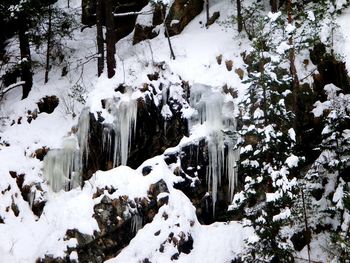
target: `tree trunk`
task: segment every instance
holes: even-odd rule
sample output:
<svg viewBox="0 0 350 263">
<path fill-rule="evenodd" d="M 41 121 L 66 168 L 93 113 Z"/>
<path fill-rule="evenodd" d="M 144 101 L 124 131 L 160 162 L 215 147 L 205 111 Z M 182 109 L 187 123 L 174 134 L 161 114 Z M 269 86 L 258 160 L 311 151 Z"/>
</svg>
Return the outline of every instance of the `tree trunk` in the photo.
<svg viewBox="0 0 350 263">
<path fill-rule="evenodd" d="M 290 72 L 292 80 L 293 103 L 293 111 L 295 115 L 293 123 L 293 127 L 296 133 L 299 134 L 298 129 L 299 109 L 297 102 L 298 100 L 298 93 L 299 81 L 295 64 L 295 50 L 294 45 L 293 36 L 291 35 L 288 40 L 290 48 L 289 52 Z M 291 0 L 288 0 L 287 3 L 288 23 L 292 24 L 293 20 L 292 13 L 292 5 Z"/>
<path fill-rule="evenodd" d="M 107 57 L 107 72 L 108 78 L 112 78 L 115 74 L 116 63 L 115 56 L 115 42 L 116 36 L 115 38 L 114 24 L 113 5 L 113 1 L 111 0 L 104 0 L 105 4 L 105 8 L 106 28 L 106 35 Z"/>
<path fill-rule="evenodd" d="M 274 13 L 278 11 L 278 0 L 270 0 L 271 9 L 271 13 L 272 12 Z"/>
<path fill-rule="evenodd" d="M 209 0 L 205 0 L 206 17 L 206 26 L 208 29 L 209 25 L 209 21 L 210 17 L 209 12 Z"/>
<path fill-rule="evenodd" d="M 303 208 L 304 219 L 305 231 L 306 235 L 312 234 L 311 233 L 311 232 L 308 225 L 307 214 L 306 206 L 305 201 L 304 192 L 302 188 L 301 187 L 301 192 Z M 311 250 L 310 243 L 309 241 L 307 245 L 308 255 L 308 262 L 311 263 L 311 259 L 310 254 Z M 311 237 L 310 235 L 310 239 L 311 241 Z"/>
<path fill-rule="evenodd" d="M 268 122 L 267 117 L 267 100 L 266 87 L 264 84 L 264 76 L 265 72 L 264 65 L 264 58 L 262 54 L 260 61 L 259 62 L 260 82 L 260 85 L 263 90 L 263 105 L 262 105 L 264 116 L 264 124 L 266 127 Z"/>
<path fill-rule="evenodd" d="M 21 80 L 25 82 L 23 85 L 23 89 L 22 98 L 23 99 L 27 98 L 30 91 L 32 87 L 33 81 L 32 71 L 31 64 L 31 58 L 29 40 L 27 34 L 28 25 L 26 17 L 22 14 L 20 14 L 18 20 L 19 26 L 18 33 L 20 48 L 21 62 L 20 66 L 21 70 Z"/>
<path fill-rule="evenodd" d="M 102 73 L 104 69 L 104 40 L 103 35 L 102 16 L 103 12 L 102 11 L 102 0 L 97 0 L 96 7 L 96 18 L 97 38 L 97 46 L 98 52 L 97 50 L 98 56 L 97 67 L 98 71 L 98 75 L 99 77 Z"/>
<path fill-rule="evenodd" d="M 168 41 L 169 47 L 171 53 L 171 57 L 174 61 L 175 60 L 175 56 L 172 46 L 169 33 L 166 23 L 165 15 L 163 14 L 166 14 L 166 5 L 162 4 L 162 7 L 164 11 L 162 12 L 163 18 L 163 22 L 166 36 Z"/>
<path fill-rule="evenodd" d="M 242 32 L 243 28 L 242 10 L 241 4 L 241 0 L 238 0 L 236 1 L 237 5 L 237 19 L 238 31 L 239 33 Z"/>
<path fill-rule="evenodd" d="M 48 11 L 49 18 L 48 23 L 47 40 L 47 44 L 46 59 L 45 76 L 45 85 L 48 81 L 49 72 L 50 66 L 50 58 L 51 46 L 52 28 L 52 10 L 50 5 Z"/>
</svg>

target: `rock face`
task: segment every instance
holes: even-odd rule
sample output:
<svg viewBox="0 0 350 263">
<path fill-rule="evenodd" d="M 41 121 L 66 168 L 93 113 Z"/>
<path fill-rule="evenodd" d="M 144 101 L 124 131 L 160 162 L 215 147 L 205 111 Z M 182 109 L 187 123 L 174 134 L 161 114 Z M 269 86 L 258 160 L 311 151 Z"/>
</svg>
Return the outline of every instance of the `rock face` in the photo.
<svg viewBox="0 0 350 263">
<path fill-rule="evenodd" d="M 114 21 L 116 28 L 115 26 L 116 39 L 119 40 L 127 35 L 132 32 L 135 26 L 137 15 L 130 15 L 128 16 L 116 16 Z M 117 1 L 113 1 L 114 5 L 114 13 L 121 13 L 136 12 L 140 11 L 143 7 L 147 5 L 148 0 L 121 0 Z M 96 14 L 96 0 L 82 0 L 82 23 L 86 25 L 91 26 L 96 23 L 95 12 Z"/>
<path fill-rule="evenodd" d="M 157 26 L 164 22 L 165 10 L 161 5 L 151 6 L 148 0 L 131 0 L 133 1 L 125 0 L 120 0 L 114 4 L 115 14 L 119 13 L 138 12 L 148 4 L 150 10 L 154 9 L 150 23 L 144 24 L 142 22 L 136 23 L 137 15 L 119 16 L 115 16 L 115 32 L 117 41 L 131 33 L 134 29 L 133 45 L 145 40 L 154 38 L 159 34 L 159 30 L 155 30 Z M 170 36 L 176 35 L 182 32 L 186 25 L 203 10 L 203 0 L 175 0 L 170 9 L 165 22 L 168 28 Z M 96 21 L 95 15 L 96 11 L 96 0 L 82 0 L 82 23 L 88 26 L 95 25 Z"/>
<path fill-rule="evenodd" d="M 135 93 L 131 87 L 119 86 L 115 91 L 113 98 L 101 100 L 101 110 L 94 115 L 87 107 L 81 114 L 78 127 L 76 131 L 80 149 L 87 149 L 79 154 L 82 158 L 83 180 L 88 180 L 98 170 L 109 170 L 121 163 L 114 163 L 113 154 L 114 150 L 123 151 L 123 147 L 115 148 L 114 146 L 119 140 L 130 141 L 126 164 L 133 168 L 137 168 L 148 159 L 163 154 L 164 160 L 171 172 L 180 177 L 174 187 L 185 194 L 196 208 L 197 219 L 203 224 L 210 224 L 216 221 L 227 221 L 229 217 L 227 209 L 232 197 L 232 184 L 235 174 L 234 169 L 237 159 L 232 155 L 237 149 L 235 148 L 234 121 L 231 96 L 224 88 L 218 92 L 213 92 L 213 87 L 195 83 L 191 88 L 186 82 L 180 80 L 175 83 L 160 83 L 152 82 L 145 85 L 142 91 Z M 70 260 L 69 255 L 77 255 L 80 262 L 102 262 L 117 255 L 144 225 L 152 221 L 161 206 L 168 203 L 168 190 L 166 182 L 162 180 L 150 186 L 146 197 L 131 199 L 127 196 L 116 196 L 116 190 L 110 186 L 97 189 L 93 196 L 95 203 L 93 215 L 100 229 L 92 235 L 81 234 L 77 229 L 69 229 L 66 234 L 67 241 L 78 244 L 67 249 L 67 258 L 57 259 L 66 262 Z M 171 233 L 159 249 L 160 253 L 163 247 L 170 244 L 177 248 L 177 252 L 172 255 L 172 260 L 178 259 L 181 253 L 189 254 L 193 247 L 193 239 L 189 233 Z M 193 128 L 206 130 L 200 138 L 187 140 L 187 143 L 180 142 L 185 136 L 189 137 L 189 127 Z M 157 164 L 142 165 L 142 176 L 148 176 Z M 150 80 L 157 80 L 162 71 L 147 75 Z M 57 260 L 46 256 L 42 261 L 49 262 Z M 231 125 L 232 130 L 227 129 L 226 125 Z M 125 128 L 122 133 L 118 126 Z M 138 100 L 131 95 L 137 94 Z M 166 212 L 162 217 L 167 218 Z M 133 136 L 129 137 L 130 132 Z"/>
<path fill-rule="evenodd" d="M 78 253 L 79 262 L 102 262 L 119 254 L 120 250 L 129 244 L 130 240 L 136 235 L 137 231 L 147 223 L 151 222 L 161 206 L 167 203 L 167 196 L 158 200 L 157 197 L 160 193 L 167 193 L 168 191 L 166 184 L 162 179 L 156 183 L 151 185 L 148 192 L 148 197 L 138 198 L 134 200 L 130 200 L 127 196 L 121 196 L 118 198 L 110 198 L 115 189 L 98 189 L 95 195 L 95 199 L 99 199 L 101 201 L 94 206 L 94 217 L 98 224 L 100 231 L 95 233 L 94 236 L 85 235 L 80 233 L 74 229 L 67 231 L 66 236 L 67 240 L 74 238 L 78 241 L 77 247 L 68 249 L 68 255 L 74 251 Z M 183 250 L 187 250 L 185 242 L 183 245 Z"/>
<path fill-rule="evenodd" d="M 25 174 L 18 174 L 18 173 L 14 171 L 10 171 L 9 173 L 11 177 L 15 179 L 24 201 L 28 202 L 28 203 L 35 216 L 40 217 L 43 211 L 46 202 L 44 196 L 44 192 L 39 183 L 33 184 L 25 184 Z M 13 209 L 15 214 L 18 212 L 14 210 L 18 210 L 17 206 L 13 203 L 12 209 Z"/>
<path fill-rule="evenodd" d="M 326 47 L 322 44 L 317 44 L 310 52 L 310 58 L 313 64 L 317 65 L 317 69 L 320 74 L 314 75 L 314 85 L 316 89 L 316 92 L 320 94 L 324 93 L 323 88 L 326 84 L 330 84 L 331 83 L 340 88 L 343 89 L 343 92 L 348 93 L 350 92 L 350 85 L 346 68 L 345 62 L 339 61 L 333 56 L 326 52 Z M 326 98 L 324 94 L 324 99 Z"/>
<path fill-rule="evenodd" d="M 170 9 L 165 21 L 170 36 L 176 35 L 181 33 L 183 29 L 187 26 L 189 22 L 193 20 L 203 9 L 203 0 L 175 0 Z M 165 9 L 160 5 L 156 5 L 154 9 L 152 21 L 145 25 L 140 23 L 136 24 L 134 33 L 133 44 L 136 44 L 142 41 L 147 39 L 151 39 L 155 37 L 159 34 L 159 30 L 157 30 L 157 26 L 163 23 L 163 19 L 165 16 Z M 151 5 L 149 8 L 152 9 Z"/>
<path fill-rule="evenodd" d="M 205 224 L 210 224 L 216 221 L 227 221 L 228 217 L 230 216 L 227 210 L 230 203 L 229 184 L 229 179 L 227 175 L 223 175 L 221 178 L 221 184 L 219 189 L 215 206 L 215 215 L 213 208 L 213 201 L 209 191 L 211 187 L 208 183 L 208 171 L 209 167 L 208 144 L 204 138 L 197 143 L 187 145 L 181 148 L 180 152 L 168 155 L 165 156 L 165 161 L 169 164 L 177 162 L 179 157 L 181 166 L 175 172 L 185 180 L 179 183 L 175 184 L 175 188 L 179 189 L 186 194 L 196 208 L 196 214 L 200 223 Z M 244 183 L 242 182 L 238 182 L 238 187 Z"/>
<path fill-rule="evenodd" d="M 186 25 L 203 10 L 203 0 L 175 0 L 169 11 L 169 13 L 165 21 L 169 31 L 170 36 L 176 35 L 182 32 Z"/>
<path fill-rule="evenodd" d="M 173 110 L 172 116 L 166 120 L 162 116 L 160 106 L 156 106 L 152 93 L 150 93 L 143 99 L 138 99 L 136 132 L 131 144 L 127 165 L 135 169 L 147 159 L 160 154 L 167 148 L 177 145 L 184 135 L 188 135 L 187 120 L 183 119 L 180 112 Z M 101 145 L 103 145 L 102 139 L 103 137 L 104 124 L 102 124 L 102 119 L 96 120 L 93 114 L 90 114 L 90 124 L 88 144 L 89 153 L 87 165 L 83 168 L 83 179 L 89 179 L 96 170 L 108 170 L 113 168 L 113 162 L 111 157 Z M 172 100 L 170 108 L 176 108 L 177 102 Z M 113 149 L 113 141 L 111 147 Z M 177 108 L 181 106 L 179 104 Z"/>
<path fill-rule="evenodd" d="M 157 36 L 158 36 L 159 32 L 158 30 L 155 30 L 157 26 L 163 23 L 163 18 L 165 15 L 165 11 L 160 5 L 156 5 L 153 12 L 152 17 L 152 21 L 150 21 L 150 23 L 145 25 L 140 23 L 136 23 L 135 28 L 133 40 L 134 45 L 142 41 L 147 39 L 151 39 Z M 149 8 L 153 8 L 150 6 L 149 4 Z"/>
<path fill-rule="evenodd" d="M 55 96 L 47 96 L 43 98 L 38 102 L 37 103 L 39 109 L 39 113 L 45 112 L 46 113 L 51 114 L 55 109 L 58 105 L 59 103 L 59 99 Z"/>
</svg>

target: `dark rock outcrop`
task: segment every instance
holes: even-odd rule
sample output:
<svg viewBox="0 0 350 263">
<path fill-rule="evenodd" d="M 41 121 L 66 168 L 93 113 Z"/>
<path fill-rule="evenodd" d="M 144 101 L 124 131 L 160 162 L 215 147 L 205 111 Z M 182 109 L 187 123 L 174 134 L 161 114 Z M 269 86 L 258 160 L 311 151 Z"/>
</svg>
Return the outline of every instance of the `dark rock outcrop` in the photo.
<svg viewBox="0 0 350 263">
<path fill-rule="evenodd" d="M 160 5 L 156 5 L 153 12 L 152 23 L 152 25 L 147 25 L 136 24 L 134 33 L 133 42 L 134 45 L 142 41 L 147 39 L 151 39 L 157 36 L 158 36 L 159 32 L 154 29 L 159 25 L 163 23 L 163 18 L 165 15 L 165 11 Z"/>
<path fill-rule="evenodd" d="M 38 102 L 37 103 L 39 109 L 39 113 L 40 113 L 44 112 L 49 114 L 53 112 L 58 105 L 59 103 L 59 99 L 55 96 L 47 96 L 43 98 Z"/>
<path fill-rule="evenodd" d="M 183 30 L 196 16 L 202 12 L 203 8 L 203 0 L 175 0 L 175 1 L 170 8 L 168 15 L 165 19 L 165 23 L 168 29 L 170 36 L 180 34 Z M 165 9 L 160 5 L 156 5 L 154 9 L 153 15 L 152 24 L 147 26 L 138 24 L 136 24 L 134 33 L 133 44 L 136 44 L 142 41 L 147 39 L 151 39 L 157 36 L 160 32 L 156 31 L 156 27 L 162 23 L 165 15 Z M 219 13 L 217 11 L 211 19 L 210 23 L 212 24 L 219 17 Z"/>
<path fill-rule="evenodd" d="M 203 0 L 175 0 L 169 11 L 168 15 L 165 22 L 168 28 L 169 34 L 171 36 L 179 34 L 191 20 L 199 14 L 200 14 L 203 9 Z"/>
<path fill-rule="evenodd" d="M 297 233 L 294 234 L 291 238 L 291 240 L 295 249 L 295 250 L 300 251 L 307 245 L 310 243 L 311 239 L 311 233 L 309 229 L 309 231 L 305 231 L 304 229 L 304 231 Z"/>
<path fill-rule="evenodd" d="M 323 89 L 325 85 L 331 83 L 338 87 L 342 89 L 344 93 L 350 93 L 350 84 L 348 74 L 346 67 L 345 62 L 339 61 L 331 54 L 327 53 L 324 44 L 316 44 L 312 50 L 310 50 L 310 58 L 313 64 L 317 65 L 317 69 L 319 74 L 314 75 L 314 87 L 317 94 L 319 94 L 319 98 L 322 102 L 326 98 Z"/>
<path fill-rule="evenodd" d="M 169 192 L 164 181 L 160 181 L 150 186 L 148 193 L 148 197 L 140 198 L 132 200 L 125 196 L 113 199 L 103 192 L 107 190 L 109 193 L 113 193 L 116 189 L 99 189 L 94 196 L 96 198 L 101 198 L 100 202 L 94 206 L 94 217 L 98 224 L 100 231 L 96 231 L 93 236 L 83 234 L 75 229 L 68 230 L 66 234 L 66 239 L 76 238 L 78 242 L 78 247 L 68 249 L 68 254 L 75 250 L 78 254 L 79 262 L 103 262 L 108 259 L 118 255 L 122 248 L 128 245 L 130 241 L 136 234 L 138 230 L 148 223 L 152 221 L 159 208 L 168 202 L 164 198 L 157 200 L 158 194 Z M 190 244 L 183 241 L 181 250 L 188 251 Z"/>
<path fill-rule="evenodd" d="M 222 175 L 221 180 L 221 186 L 218 188 L 217 199 L 215 206 L 215 216 L 213 212 L 213 203 L 211 195 L 208 191 L 210 187 L 207 180 L 209 160 L 207 143 L 204 138 L 197 143 L 190 144 L 183 147 L 182 148 L 180 153 L 165 156 L 165 160 L 168 164 L 177 162 L 178 157 L 180 160 L 181 166 L 175 172 L 185 180 L 173 186 L 185 193 L 195 207 L 198 220 L 203 224 L 210 224 L 216 221 L 227 221 L 230 215 L 227 211 L 229 204 L 230 206 L 229 187 L 229 183 L 227 175 Z"/>
<path fill-rule="evenodd" d="M 177 101 L 169 100 L 168 103 L 173 114 L 169 119 L 165 120 L 161 113 L 161 106 L 156 106 L 154 101 L 153 94 L 149 93 L 144 99 L 139 99 L 138 104 L 137 117 L 136 132 L 131 144 L 130 154 L 129 155 L 127 165 L 135 169 L 146 160 L 154 156 L 161 154 L 165 149 L 177 145 L 184 135 L 188 135 L 187 120 L 183 119 L 179 110 L 181 107 Z M 83 170 L 83 177 L 85 180 L 90 178 L 96 170 L 108 170 L 112 168 L 112 158 L 101 145 L 103 145 L 102 139 L 103 135 L 104 125 L 101 118 L 96 119 L 93 114 L 90 114 L 90 129 L 88 143 L 89 141 L 89 151 L 88 162 L 86 166 Z M 178 109 L 175 112 L 174 108 Z"/>
<path fill-rule="evenodd" d="M 115 16 L 115 22 L 114 20 L 115 28 L 115 33 L 117 41 L 131 33 L 134 29 L 137 15 L 129 15 L 125 16 Z M 137 12 L 139 11 L 148 4 L 148 0 L 120 0 L 113 2 L 114 6 L 114 13 L 116 14 L 120 13 Z M 96 21 L 96 16 L 95 18 L 96 10 L 96 0 L 82 0 L 82 23 L 88 26 L 95 25 Z M 106 21 L 101 21 L 104 23 Z"/>
<path fill-rule="evenodd" d="M 44 192 L 42 188 L 41 187 L 40 183 L 30 184 L 31 185 L 24 184 L 25 180 L 25 174 L 18 174 L 18 173 L 14 171 L 10 171 L 10 176 L 16 180 L 16 183 L 21 193 L 23 200 L 27 202 L 36 216 L 40 217 L 43 211 L 46 202 L 44 196 Z M 16 210 L 15 206 L 12 207 Z"/>
</svg>

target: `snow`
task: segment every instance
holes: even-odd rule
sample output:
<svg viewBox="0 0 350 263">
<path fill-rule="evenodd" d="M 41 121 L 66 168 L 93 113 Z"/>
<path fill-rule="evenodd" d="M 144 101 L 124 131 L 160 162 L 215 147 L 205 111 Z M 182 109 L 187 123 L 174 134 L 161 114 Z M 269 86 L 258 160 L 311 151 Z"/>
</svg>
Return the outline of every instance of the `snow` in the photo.
<svg viewBox="0 0 350 263">
<path fill-rule="evenodd" d="M 291 216 L 291 212 L 289 208 L 286 208 L 277 215 L 273 216 L 273 220 L 274 222 L 286 219 L 290 217 Z"/>
<path fill-rule="evenodd" d="M 339 25 L 340 29 L 339 29 L 334 41 L 334 49 L 337 54 L 341 54 L 342 59 L 346 64 L 347 71 L 350 72 L 350 46 L 346 44 L 344 44 L 350 42 L 350 25 L 349 21 L 350 9 L 348 8 L 343 11 L 342 15 L 339 16 L 336 21 Z M 337 2 L 342 2 L 343 0 L 339 1 Z"/>
<path fill-rule="evenodd" d="M 285 29 L 287 34 L 293 34 L 296 29 L 296 28 L 293 24 L 289 23 L 288 23 Z"/>
<path fill-rule="evenodd" d="M 289 168 L 298 167 L 299 159 L 300 158 L 296 156 L 292 154 L 293 155 L 291 155 L 287 158 L 285 162 Z"/>
<path fill-rule="evenodd" d="M 312 114 L 313 113 L 315 117 L 319 117 L 323 115 L 323 114 L 328 108 L 329 110 L 331 106 L 331 102 L 329 101 L 322 102 L 318 101 L 314 103 L 314 109 L 312 110 Z"/>
<path fill-rule="evenodd" d="M 288 134 L 290 138 L 293 142 L 296 142 L 296 134 L 294 129 L 292 128 L 291 127 L 288 131 Z"/>
<path fill-rule="evenodd" d="M 288 50 L 290 49 L 290 45 L 286 42 L 284 41 L 282 42 L 281 42 L 279 46 L 278 46 L 276 50 L 278 54 L 283 54 Z"/>
<path fill-rule="evenodd" d="M 113 263 L 139 262 L 146 258 L 153 262 L 169 262 L 172 255 L 177 252 L 174 246 L 171 242 L 163 242 L 168 240 L 169 234 L 173 233 L 175 237 L 187 236 L 191 235 L 194 241 L 192 250 L 190 254 L 181 253 L 177 262 L 227 262 L 239 255 L 244 248 L 244 239 L 253 235 L 253 231 L 249 228 L 245 228 L 242 224 L 236 222 L 224 223 L 217 223 L 207 226 L 203 226 L 198 223 L 195 214 L 195 209 L 189 202 L 182 192 L 175 190 L 169 195 L 169 204 L 162 207 L 159 212 L 155 217 L 152 224 L 148 224 L 138 231 L 136 236 L 124 250 L 115 258 L 106 262 Z M 163 244 L 164 248 L 163 252 L 159 252 L 159 244 Z M 168 216 L 166 219 L 162 216 L 165 212 Z M 154 234 L 160 232 L 157 236 Z"/>
<path fill-rule="evenodd" d="M 282 13 L 279 11 L 274 13 L 270 12 L 268 14 L 268 18 L 270 18 L 270 20 L 274 22 L 275 21 L 280 17 Z"/>
<path fill-rule="evenodd" d="M 307 12 L 308 16 L 307 18 L 311 21 L 314 22 L 315 21 L 315 17 L 314 12 L 310 10 L 310 11 Z"/>
<path fill-rule="evenodd" d="M 140 219 L 137 215 L 132 218 L 133 226 L 136 236 L 120 254 L 108 262 L 139 262 L 146 258 L 153 262 L 169 262 L 172 255 L 178 251 L 168 239 L 171 232 L 177 238 L 194 238 L 193 248 L 190 254 L 181 253 L 177 262 L 229 262 L 245 250 L 245 239 L 256 240 L 252 229 L 234 221 L 203 226 L 198 222 L 194 207 L 186 196 L 172 186 L 183 179 L 175 175 L 164 161 L 164 155 L 147 160 L 136 170 L 125 166 L 137 119 L 137 100 L 146 95 L 140 91 L 144 84 L 153 84 L 162 114 L 165 120 L 173 115 L 164 95 L 167 90 L 170 97 L 183 102 L 184 93 L 181 85 L 183 80 L 191 86 L 190 105 L 183 104 L 182 116 L 190 121 L 190 137 L 184 137 L 178 146 L 164 150 L 164 154 L 177 151 L 183 146 L 203 138 L 208 141 L 210 167 L 208 179 L 210 193 L 215 204 L 223 168 L 226 167 L 225 175 L 229 176 L 229 193 L 233 209 L 236 202 L 244 199 L 242 192 L 235 194 L 237 182 L 237 163 L 240 153 L 252 151 L 251 145 L 236 149 L 235 141 L 226 134 L 235 131 L 235 117 L 238 111 L 235 106 L 245 92 L 247 84 L 243 84 L 234 70 L 245 69 L 241 54 L 250 48 L 249 43 L 230 25 L 225 27 L 226 18 L 236 13 L 232 2 L 214 1 L 210 3 L 210 12 L 221 11 L 220 19 L 206 30 L 204 26 L 205 11 L 199 15 L 178 35 L 171 38 L 177 60 L 170 60 L 167 42 L 161 25 L 159 37 L 131 46 L 132 34 L 117 42 L 117 75 L 109 80 L 105 74 L 97 78 L 95 60 L 90 60 L 96 53 L 94 28 L 85 28 L 83 32 L 76 30 L 72 39 L 63 39 L 67 54 L 69 72 L 66 77 L 61 77 L 61 68 L 54 64 L 50 73 L 50 80 L 44 87 L 42 71 L 36 72 L 32 91 L 27 99 L 21 100 L 21 88 L 14 88 L 6 93 L 0 105 L 0 117 L 5 115 L 4 125 L 0 127 L 0 217 L 5 221 L 0 226 L 0 262 L 34 262 L 43 255 L 65 256 L 65 251 L 78 245 L 76 239 L 64 240 L 67 229 L 75 229 L 90 236 L 99 229 L 92 210 L 99 200 L 92 197 L 98 189 L 115 189 L 111 197 L 126 196 L 130 199 L 147 196 L 149 186 L 163 179 L 170 192 L 157 195 L 158 200 L 167 196 L 170 202 L 162 206 L 152 222 L 140 229 Z M 98 111 L 105 120 L 104 144 L 100 146 L 113 152 L 115 169 L 107 171 L 98 171 L 81 187 L 79 173 L 83 160 L 87 161 L 89 124 L 90 113 L 97 116 Z M 9 171 L 26 174 L 24 184 L 33 188 L 38 183 L 43 189 L 40 198 L 47 203 L 40 218 L 33 214 L 30 203 L 24 201 L 15 180 L 9 175 Z M 341 29 L 334 48 L 337 53 L 343 54 L 349 71 L 350 46 L 343 43 L 350 41 L 349 10 L 345 10 L 338 20 Z M 37 103 L 41 98 L 53 95 L 59 97 L 60 103 L 52 114 L 41 113 L 29 123 L 27 119 L 29 111 L 38 110 Z M 147 75 L 158 70 L 156 64 L 164 61 L 161 79 L 169 84 L 162 90 L 157 91 L 160 81 L 149 81 Z M 325 253 L 319 248 L 323 241 L 312 240 L 312 255 L 315 260 L 326 259 Z M 85 105 L 71 98 L 72 90 L 77 84 L 84 88 Z M 317 118 L 332 105 L 327 102 L 316 102 L 313 112 Z M 43 163 L 34 157 L 35 151 L 43 146 L 50 149 Z M 138 15 L 137 22 L 145 27 L 151 24 L 151 17 Z M 221 90 L 224 85 L 238 92 L 238 98 L 234 99 Z M 299 157 L 292 155 L 287 158 L 286 165 L 291 168 L 298 164 Z M 342 188 L 338 187 L 332 200 L 341 206 Z M 263 129 L 268 141 L 276 133 L 271 125 Z M 281 54 L 290 48 L 287 42 L 282 42 L 276 51 Z M 266 200 L 272 202 L 280 197 L 279 193 L 267 193 Z M 287 208 L 273 219 L 280 220 L 289 216 L 290 212 Z M 71 0 L 70 4 L 76 12 L 80 10 L 80 0 Z M 141 175 L 144 166 L 152 166 L 152 172 L 146 176 Z M 77 176 L 78 180 L 73 179 L 71 186 L 67 190 L 67 175 Z M 269 20 L 276 21 L 282 13 L 268 13 Z M 125 94 L 114 91 L 121 84 L 128 88 Z M 234 62 L 232 71 L 227 71 L 225 60 Z M 44 58 L 41 54 L 33 52 L 33 59 L 40 61 Z M 10 208 L 13 202 L 19 209 L 18 217 Z M 259 108 L 254 114 L 255 119 L 263 117 L 263 113 Z M 295 130 L 288 130 L 288 135 L 295 142 Z M 292 25 L 288 25 L 286 31 L 292 34 L 296 28 Z M 333 86 L 325 86 L 328 93 L 337 92 Z M 69 255 L 70 260 L 76 260 L 78 256 L 75 251 Z M 315 21 L 314 13 L 308 12 L 308 19 Z M 223 62 L 219 65 L 215 58 L 221 54 Z M 337 0 L 337 8 L 344 4 L 346 0 Z M 66 6 L 66 1 L 58 0 L 58 6 Z M 16 43 L 9 47 L 11 52 L 17 50 Z M 166 241 L 163 254 L 158 248 Z M 349 222 L 350 214 L 345 214 L 344 222 Z M 333 189 L 329 185 L 326 191 L 329 195 Z M 106 109 L 102 105 L 101 100 L 106 100 Z M 116 141 L 115 148 L 111 149 L 112 141 Z M 305 258 L 305 248 L 300 254 Z M 117 135 L 112 139 L 111 130 Z M 257 167 L 263 164 L 252 162 Z M 282 179 L 275 184 L 284 184 Z M 173 1 L 162 1 L 169 5 Z M 142 10 L 148 12 L 149 5 Z M 281 171 L 282 175 L 286 177 L 286 171 Z M 11 145 L 5 146 L 4 141 Z"/>
</svg>

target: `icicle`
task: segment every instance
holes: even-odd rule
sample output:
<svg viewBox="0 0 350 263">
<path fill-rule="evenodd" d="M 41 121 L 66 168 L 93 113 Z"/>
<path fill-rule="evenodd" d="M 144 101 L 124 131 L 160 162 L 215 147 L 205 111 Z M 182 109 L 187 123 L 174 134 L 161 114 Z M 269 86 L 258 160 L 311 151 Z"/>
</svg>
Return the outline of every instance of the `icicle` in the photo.
<svg viewBox="0 0 350 263">
<path fill-rule="evenodd" d="M 223 96 L 221 93 L 212 91 L 211 86 L 199 85 L 198 84 L 191 87 L 190 105 L 196 109 L 198 114 L 197 113 L 197 118 L 192 119 L 190 127 L 198 123 L 202 124 L 206 122 L 208 127 L 210 127 L 214 130 L 222 128 L 222 118 Z"/>
<path fill-rule="evenodd" d="M 112 130 L 114 131 L 114 148 L 112 152 L 113 156 L 113 167 L 120 165 L 126 165 L 130 148 L 132 137 L 135 133 L 136 129 L 137 107 L 137 101 L 131 98 L 131 93 L 127 93 L 118 101 L 112 100 L 108 101 L 106 107 L 114 118 Z M 111 141 L 107 134 L 107 137 L 105 143 L 109 144 Z"/>
<path fill-rule="evenodd" d="M 142 223 L 143 219 L 140 215 L 136 214 L 131 218 L 131 231 L 135 236 L 138 231 L 138 230 L 142 228 Z"/>
<path fill-rule="evenodd" d="M 84 108 L 80 115 L 78 125 L 78 131 L 77 135 L 80 149 L 80 161 L 82 165 L 85 159 L 85 164 L 87 164 L 88 160 L 88 155 L 89 151 L 88 146 L 89 133 L 90 121 L 90 109 L 88 108 Z"/>
<path fill-rule="evenodd" d="M 111 150 L 110 152 L 112 145 L 112 138 L 111 133 L 112 128 L 108 127 L 104 127 L 102 134 L 102 146 L 103 152 L 105 152 L 109 158 L 111 152 Z"/>
<path fill-rule="evenodd" d="M 64 139 L 62 145 L 62 149 L 53 149 L 48 152 L 44 159 L 43 173 L 49 184 L 54 192 L 57 192 L 63 189 L 69 190 L 78 186 L 81 185 L 81 170 L 85 160 L 85 165 L 88 160 L 88 155 L 89 151 L 88 147 L 90 120 L 90 112 L 89 108 L 85 108 L 81 113 L 78 124 L 78 131 L 76 135 Z"/>
<path fill-rule="evenodd" d="M 63 143 L 63 148 L 50 150 L 44 159 L 44 166 L 43 171 L 44 175 L 48 182 L 54 192 L 57 192 L 63 189 L 70 190 L 74 185 L 75 187 L 80 178 L 80 156 L 77 144 L 77 141 L 75 137 L 71 137 L 66 139 Z M 79 175 L 76 174 L 79 173 Z"/>
<path fill-rule="evenodd" d="M 229 144 L 228 147 L 228 152 L 226 160 L 227 174 L 229 181 L 229 202 L 232 202 L 236 184 L 237 186 L 237 175 L 238 171 L 237 162 L 239 161 L 240 155 L 240 147 L 234 149 L 235 146 L 233 144 Z"/>
<path fill-rule="evenodd" d="M 204 85 L 195 84 L 191 88 L 190 105 L 197 110 L 197 114 L 188 122 L 191 130 L 195 125 L 202 124 L 209 134 L 208 143 L 208 156 L 209 162 L 207 172 L 207 182 L 209 190 L 211 194 L 213 205 L 213 214 L 215 217 L 215 206 L 217 199 L 218 188 L 221 186 L 221 180 L 223 175 L 228 176 L 229 184 L 229 197 L 232 201 L 235 186 L 237 183 L 237 170 L 236 163 L 239 158 L 239 149 L 235 149 L 236 139 L 232 135 L 235 131 L 236 127 L 235 120 L 233 117 L 234 105 L 232 101 L 225 102 L 224 97 L 225 95 L 217 91 L 214 91 L 212 87 Z"/>
</svg>

